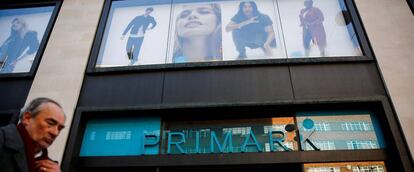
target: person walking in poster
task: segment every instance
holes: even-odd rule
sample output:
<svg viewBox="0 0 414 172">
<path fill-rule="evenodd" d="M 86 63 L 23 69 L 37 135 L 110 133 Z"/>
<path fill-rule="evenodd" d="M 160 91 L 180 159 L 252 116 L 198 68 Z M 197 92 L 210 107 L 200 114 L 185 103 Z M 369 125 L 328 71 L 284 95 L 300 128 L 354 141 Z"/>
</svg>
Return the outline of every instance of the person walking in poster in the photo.
<svg viewBox="0 0 414 172">
<path fill-rule="evenodd" d="M 175 25 L 176 30 L 175 31 L 174 48 L 172 62 L 174 63 L 197 62 L 218 60 L 222 60 L 222 46 L 221 23 L 221 7 L 217 4 L 197 4 L 195 5 L 183 5 L 183 10 L 178 14 Z"/>
<path fill-rule="evenodd" d="M 129 30 L 130 30 L 130 32 L 128 40 L 126 45 L 126 49 L 127 55 L 130 61 L 130 65 L 132 65 L 137 61 L 144 38 L 144 36 L 147 30 L 151 30 L 155 28 L 157 24 L 154 18 L 149 14 L 155 10 L 151 7 L 148 8 L 146 8 L 145 13 L 142 15 L 136 16 L 127 26 L 122 34 L 121 39 L 122 41 Z M 148 26 L 151 24 L 151 27 Z"/>
<path fill-rule="evenodd" d="M 10 35 L 6 40 L 0 47 L 0 73 L 12 73 L 14 69 L 17 62 L 27 56 L 32 55 L 36 53 L 39 47 L 39 42 L 37 38 L 37 32 L 29 30 L 27 23 L 23 19 L 19 18 L 13 18 L 11 25 L 11 31 Z"/>
<path fill-rule="evenodd" d="M 304 3 L 305 8 L 303 8 L 300 12 L 299 19 L 300 17 L 300 25 L 303 29 L 303 44 L 305 51 L 305 55 L 309 57 L 310 49 L 310 43 L 311 41 L 317 45 L 321 56 L 325 56 L 326 54 L 325 50 L 327 45 L 326 35 L 325 30 L 323 25 L 324 17 L 322 11 L 318 8 L 317 7 L 313 7 L 313 0 L 305 0 Z"/>
<path fill-rule="evenodd" d="M 232 38 L 238 52 L 239 52 L 238 59 L 246 59 L 246 46 L 252 49 L 261 48 L 267 56 L 272 56 L 272 48 L 276 47 L 276 42 L 275 37 L 274 30 L 272 25 L 273 23 L 268 15 L 263 14 L 259 12 L 257 5 L 254 1 L 250 1 L 246 2 L 240 2 L 239 7 L 237 14 L 231 18 L 230 22 L 225 28 L 227 32 L 232 31 Z"/>
</svg>

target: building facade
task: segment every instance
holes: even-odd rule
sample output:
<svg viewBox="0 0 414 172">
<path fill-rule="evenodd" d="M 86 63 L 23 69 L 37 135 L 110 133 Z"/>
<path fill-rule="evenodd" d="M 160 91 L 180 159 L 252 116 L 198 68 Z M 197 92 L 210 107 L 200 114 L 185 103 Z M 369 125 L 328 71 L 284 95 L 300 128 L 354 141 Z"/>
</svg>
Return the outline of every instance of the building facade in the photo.
<svg viewBox="0 0 414 172">
<path fill-rule="evenodd" d="M 0 15 L 1 35 L 0 112 L 2 125 L 16 121 L 20 108 L 35 97 L 45 96 L 55 99 L 62 104 L 67 115 L 67 127 L 49 150 L 51 157 L 60 161 L 63 171 L 115 170 L 132 171 L 211 171 L 270 170 L 295 171 L 413 171 L 414 134 L 411 125 L 414 121 L 412 102 L 414 98 L 412 93 L 414 56 L 410 52 L 414 45 L 412 1 L 360 0 L 266 0 L 244 1 L 168 0 L 151 1 L 143 0 L 65 0 L 61 1 L 6 1 L 1 3 Z"/>
</svg>

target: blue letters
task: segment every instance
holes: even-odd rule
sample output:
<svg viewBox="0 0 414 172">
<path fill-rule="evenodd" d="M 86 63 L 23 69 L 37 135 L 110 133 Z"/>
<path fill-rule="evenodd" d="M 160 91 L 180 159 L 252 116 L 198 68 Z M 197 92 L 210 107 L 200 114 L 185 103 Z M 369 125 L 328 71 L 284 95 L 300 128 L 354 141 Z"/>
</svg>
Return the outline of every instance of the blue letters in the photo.
<svg viewBox="0 0 414 172">
<path fill-rule="evenodd" d="M 285 138 L 285 136 L 283 132 L 281 131 L 272 131 L 272 130 L 270 127 L 268 134 L 269 139 L 270 149 L 272 152 L 275 151 L 274 143 L 276 143 L 286 151 L 289 151 L 290 149 L 284 146 L 281 142 L 284 142 Z M 283 137 L 277 138 L 272 138 L 273 134 L 278 134 L 282 136 Z"/>
<path fill-rule="evenodd" d="M 169 132 L 168 135 L 168 143 L 167 154 L 171 154 L 171 145 L 176 145 L 177 149 L 183 154 L 185 154 L 186 153 L 180 145 L 181 144 L 185 143 L 185 137 L 183 133 L 181 132 Z M 180 141 L 174 142 L 173 143 L 172 138 L 175 134 L 175 136 L 179 136 L 181 137 Z"/>
<path fill-rule="evenodd" d="M 250 130 L 250 133 L 246 138 L 243 145 L 242 144 L 241 152 L 246 152 L 247 145 L 248 146 L 256 146 L 257 150 L 260 152 L 262 152 L 263 151 L 256 138 L 254 134 L 253 130 Z M 254 143 L 248 143 L 250 139 L 250 137 L 252 138 L 253 142 Z"/>
<path fill-rule="evenodd" d="M 160 139 L 158 135 L 156 134 L 149 134 L 145 133 L 144 135 L 143 144 L 143 148 L 142 146 L 143 150 L 143 154 L 145 154 L 145 150 L 146 150 L 145 148 L 149 146 L 157 146 L 159 143 Z"/>
<path fill-rule="evenodd" d="M 233 152 L 232 137 L 232 133 L 231 131 L 227 132 L 225 138 L 223 142 L 223 146 L 222 147 L 214 131 L 211 131 L 210 134 L 211 135 L 210 140 L 210 147 L 211 153 L 214 153 L 214 143 L 217 144 L 218 148 L 219 148 L 219 152 L 222 153 L 224 152 L 224 149 L 227 145 L 228 142 L 229 153 Z"/>
</svg>

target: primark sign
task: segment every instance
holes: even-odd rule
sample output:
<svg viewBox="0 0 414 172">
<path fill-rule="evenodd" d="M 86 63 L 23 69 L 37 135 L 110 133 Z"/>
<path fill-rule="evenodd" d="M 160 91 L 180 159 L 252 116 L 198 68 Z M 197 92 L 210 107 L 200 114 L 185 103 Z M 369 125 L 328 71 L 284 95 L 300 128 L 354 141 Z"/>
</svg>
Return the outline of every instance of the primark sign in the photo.
<svg viewBox="0 0 414 172">
<path fill-rule="evenodd" d="M 199 124 L 187 127 L 179 125 L 171 125 L 163 130 L 160 130 L 161 126 L 160 120 L 142 119 L 134 121 L 130 119 L 115 121 L 89 121 L 84 135 L 80 152 L 80 156 L 126 156 L 172 154 L 192 154 L 215 153 L 233 153 L 256 152 L 262 152 L 285 151 L 298 150 L 297 128 L 295 124 L 289 123 L 282 124 L 242 125 L 221 127 L 217 126 L 213 127 L 200 126 Z M 310 145 L 314 145 L 307 139 Z"/>
<path fill-rule="evenodd" d="M 253 130 L 249 130 L 244 134 L 235 134 L 231 131 L 223 131 L 219 133 L 215 131 L 210 131 L 208 135 L 206 135 L 200 131 L 195 131 L 191 134 L 188 134 L 187 130 L 183 130 L 186 132 L 168 131 L 164 131 L 166 139 L 161 140 L 159 134 L 144 134 L 142 139 L 143 141 L 142 147 L 146 153 L 146 149 L 151 149 L 155 147 L 160 147 L 160 144 L 165 145 L 162 147 L 166 148 L 166 154 L 172 154 L 209 153 L 221 153 L 244 152 L 250 152 L 277 151 L 277 149 L 282 149 L 286 151 L 292 150 L 285 146 L 284 143 L 286 139 L 285 131 L 272 130 L 271 128 L 267 130 L 267 134 L 261 133 L 260 136 L 256 135 Z M 264 148 L 268 145 L 267 149 Z"/>
</svg>

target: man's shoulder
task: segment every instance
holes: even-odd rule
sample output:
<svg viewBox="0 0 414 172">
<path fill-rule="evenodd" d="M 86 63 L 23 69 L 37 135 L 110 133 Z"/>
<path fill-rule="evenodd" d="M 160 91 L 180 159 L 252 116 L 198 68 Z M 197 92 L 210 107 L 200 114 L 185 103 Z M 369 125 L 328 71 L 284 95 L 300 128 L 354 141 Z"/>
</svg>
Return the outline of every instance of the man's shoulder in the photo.
<svg viewBox="0 0 414 172">
<path fill-rule="evenodd" d="M 4 126 L 0 127 L 0 130 L 3 132 L 0 134 L 4 134 L 16 131 L 17 132 L 18 132 L 17 127 L 15 124 L 11 124 Z"/>
<path fill-rule="evenodd" d="M 145 17 L 144 16 L 144 15 L 140 15 L 136 16 L 133 20 L 140 20 Z"/>
<path fill-rule="evenodd" d="M 154 17 L 149 15 L 148 17 L 147 15 L 148 19 L 155 20 L 155 18 Z"/>
<path fill-rule="evenodd" d="M 322 13 L 321 9 L 317 7 L 312 7 L 312 9 L 311 10 L 315 12 L 319 12 Z"/>
<path fill-rule="evenodd" d="M 0 127 L 0 141 L 2 145 L 13 149 L 21 149 L 23 146 L 23 141 L 19 133 L 16 125 L 14 124 L 8 124 L 10 125 L 5 125 L 7 126 Z"/>
</svg>

